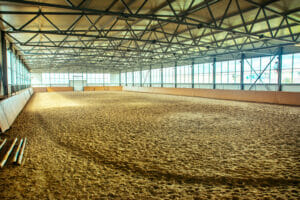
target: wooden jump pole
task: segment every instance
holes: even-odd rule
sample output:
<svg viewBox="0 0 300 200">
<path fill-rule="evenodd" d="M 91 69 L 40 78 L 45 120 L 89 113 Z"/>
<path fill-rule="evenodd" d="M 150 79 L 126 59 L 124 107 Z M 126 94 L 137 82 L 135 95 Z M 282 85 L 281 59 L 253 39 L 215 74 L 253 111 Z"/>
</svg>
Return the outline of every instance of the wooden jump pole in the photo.
<svg viewBox="0 0 300 200">
<path fill-rule="evenodd" d="M 13 162 L 16 163 L 17 161 L 18 156 L 23 142 L 23 139 L 21 139 L 18 146 L 13 159 Z"/>
<path fill-rule="evenodd" d="M 4 139 L 0 146 L 0 151 L 2 149 L 5 144 L 7 140 L 8 139 Z"/>
<path fill-rule="evenodd" d="M 6 153 L 0 165 L 1 168 L 3 168 L 5 164 L 7 161 L 7 160 L 11 153 L 17 141 L 17 138 L 15 138 L 9 149 Z"/>
<path fill-rule="evenodd" d="M 17 164 L 20 165 L 22 164 L 22 160 L 24 152 L 27 139 L 28 138 L 24 138 L 23 142 L 19 155 Z"/>
</svg>

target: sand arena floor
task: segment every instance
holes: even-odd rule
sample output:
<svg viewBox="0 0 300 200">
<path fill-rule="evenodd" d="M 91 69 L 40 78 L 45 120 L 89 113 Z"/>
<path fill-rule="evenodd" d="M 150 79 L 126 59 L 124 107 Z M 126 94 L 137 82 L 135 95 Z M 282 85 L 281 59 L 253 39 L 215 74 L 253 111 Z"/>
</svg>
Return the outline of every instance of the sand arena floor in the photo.
<svg viewBox="0 0 300 200">
<path fill-rule="evenodd" d="M 187 97 L 123 92 L 67 92 L 63 93 L 36 93 L 10 130 L 0 138 L 27 137 L 28 143 L 25 153 L 25 163 L 21 168 L 10 163 L 0 171 L 0 199 L 147 199 L 298 199 L 300 194 L 300 150 L 299 146 L 300 132 L 300 107 L 293 107 L 274 105 L 236 102 Z"/>
</svg>

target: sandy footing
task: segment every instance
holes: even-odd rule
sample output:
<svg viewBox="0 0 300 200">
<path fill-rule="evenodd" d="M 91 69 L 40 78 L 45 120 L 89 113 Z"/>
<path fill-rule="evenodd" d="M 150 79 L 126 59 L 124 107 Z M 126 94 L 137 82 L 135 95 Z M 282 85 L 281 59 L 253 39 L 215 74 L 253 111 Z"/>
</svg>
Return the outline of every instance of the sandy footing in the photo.
<svg viewBox="0 0 300 200">
<path fill-rule="evenodd" d="M 7 166 L 0 170 L 0 199 L 199 199 L 297 199 L 300 195 L 300 150 L 299 146 L 300 132 L 300 107 L 249 103 L 174 96 L 124 92 L 65 92 L 61 93 L 36 93 L 8 132 L 1 135 L 1 138 L 28 137 L 28 142 L 25 153 L 25 163 L 20 167 L 9 162 Z"/>
</svg>

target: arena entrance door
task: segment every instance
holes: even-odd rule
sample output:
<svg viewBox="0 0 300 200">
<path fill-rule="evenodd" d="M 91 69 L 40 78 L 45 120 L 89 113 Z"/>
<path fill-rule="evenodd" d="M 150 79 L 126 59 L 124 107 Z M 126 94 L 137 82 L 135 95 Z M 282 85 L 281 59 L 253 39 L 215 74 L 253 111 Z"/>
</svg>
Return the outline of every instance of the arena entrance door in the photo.
<svg viewBox="0 0 300 200">
<path fill-rule="evenodd" d="M 73 76 L 72 84 L 74 89 L 74 91 L 83 91 L 84 89 L 84 87 L 86 83 L 86 77 L 82 76 L 84 75 L 79 73 L 77 75 L 76 72 Z"/>
</svg>

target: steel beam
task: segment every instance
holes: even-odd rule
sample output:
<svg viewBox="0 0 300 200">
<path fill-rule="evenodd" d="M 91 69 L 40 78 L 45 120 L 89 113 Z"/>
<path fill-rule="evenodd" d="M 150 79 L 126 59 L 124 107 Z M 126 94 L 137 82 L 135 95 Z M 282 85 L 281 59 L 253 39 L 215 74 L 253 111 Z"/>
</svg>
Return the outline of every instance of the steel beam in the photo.
<svg viewBox="0 0 300 200">
<path fill-rule="evenodd" d="M 293 18 L 287 15 L 290 14 L 292 12 L 297 11 L 295 12 L 299 12 L 299 7 L 297 8 L 295 8 L 288 12 L 282 13 L 279 12 L 267 6 L 266 3 L 262 4 L 257 3 L 251 0 L 244 0 L 258 7 L 259 8 L 265 9 L 270 11 L 274 13 L 279 16 L 286 17 L 290 19 L 299 23 L 300 23 L 300 20 L 299 20 L 295 18 Z"/>
<path fill-rule="evenodd" d="M 59 4 L 46 3 L 40 2 L 31 1 L 13 0 L 0 0 L 0 2 L 11 2 L 15 3 L 31 5 L 36 6 L 42 6 L 49 7 L 66 9 L 80 11 L 81 14 L 86 14 L 90 15 L 90 13 L 92 14 L 103 15 L 118 16 L 125 19 L 132 18 L 146 19 L 149 20 L 160 21 L 172 23 L 187 24 L 197 26 L 197 24 L 182 22 L 184 21 L 180 21 L 169 19 L 167 18 L 174 18 L 174 16 L 172 15 L 164 15 L 144 14 L 136 14 L 130 13 L 116 12 L 104 10 L 100 10 L 87 8 L 83 8 L 67 6 Z M 58 12 L 54 14 L 59 14 Z"/>
<path fill-rule="evenodd" d="M 77 15 L 81 18 L 90 15 L 97 15 L 101 16 L 106 15 L 115 16 L 119 16 L 121 20 L 125 20 L 127 22 L 128 19 L 133 18 L 140 20 L 142 19 L 147 20 L 151 23 L 152 20 L 160 23 L 153 26 L 147 27 L 142 34 L 138 34 L 134 33 L 135 30 L 127 23 L 130 28 L 125 31 L 130 31 L 131 38 L 126 37 L 122 38 L 117 37 L 107 38 L 109 32 L 114 31 L 112 27 L 105 32 L 101 29 L 95 31 L 100 35 L 91 35 L 93 34 L 85 35 L 89 33 L 87 32 L 84 34 L 77 34 L 71 30 L 72 26 L 64 33 L 60 30 L 52 31 L 48 31 L 57 34 L 69 34 L 66 36 L 74 36 L 79 38 L 79 44 L 84 46 L 69 46 L 68 40 L 62 40 L 66 44 L 65 48 L 74 49 L 78 47 L 80 49 L 79 53 L 83 52 L 83 50 L 87 50 L 92 47 L 92 43 L 83 42 L 80 37 L 95 37 L 90 41 L 99 40 L 104 40 L 100 37 L 104 37 L 109 44 L 110 50 L 115 53 L 115 51 L 122 51 L 119 46 L 123 41 L 128 41 L 129 46 L 133 40 L 137 47 L 134 51 L 142 58 L 143 63 L 158 63 L 162 60 L 172 62 L 175 60 L 184 60 L 194 58 L 196 57 L 196 53 L 190 53 L 197 48 L 199 49 L 198 55 L 202 57 L 204 56 L 223 55 L 225 53 L 221 50 L 226 50 L 228 54 L 232 54 L 250 51 L 249 48 L 244 46 L 239 43 L 229 46 L 223 46 L 224 40 L 217 40 L 214 35 L 221 31 L 225 31 L 228 33 L 235 33 L 233 40 L 244 37 L 256 37 L 272 31 L 270 25 L 267 30 L 263 30 L 259 32 L 251 32 L 253 25 L 253 24 L 265 21 L 268 23 L 268 20 L 278 17 L 284 16 L 300 10 L 297 8 L 293 9 L 285 13 L 273 13 L 272 15 L 267 16 L 266 13 L 264 18 L 254 20 L 247 22 L 242 19 L 243 23 L 229 28 L 225 28 L 221 26 L 223 21 L 233 15 L 239 15 L 243 18 L 242 13 L 253 11 L 256 11 L 253 9 L 264 9 L 259 5 L 254 5 L 241 9 L 239 6 L 239 12 L 236 12 L 228 14 L 227 13 L 231 6 L 231 2 L 228 4 L 224 14 L 217 18 L 214 17 L 209 4 L 216 1 L 207 1 L 193 5 L 194 2 L 190 3 L 189 8 L 181 12 L 178 12 L 173 9 L 172 11 L 175 15 L 159 15 L 155 14 L 158 8 L 153 9 L 150 14 L 138 14 L 140 9 L 134 14 L 134 13 L 130 11 L 130 2 L 122 1 L 125 7 L 122 12 L 110 12 L 109 9 L 103 10 L 90 9 L 79 6 L 71 6 L 74 4 L 69 4 L 70 6 L 48 3 L 41 3 L 33 1 L 11 0 L 5 2 L 23 3 L 35 6 L 41 6 L 62 8 L 72 10 L 67 12 L 44 12 L 40 11 L 31 13 L 33 18 L 24 24 L 29 24 L 39 16 L 42 15 L 45 19 L 47 15 Z M 249 42 L 245 41 L 245 45 L 259 46 L 263 42 L 262 48 L 269 48 L 267 42 L 274 40 L 287 41 L 292 45 L 294 41 L 289 40 L 290 36 L 282 37 L 276 37 L 277 33 L 272 37 L 268 37 L 264 35 L 263 39 L 252 42 L 249 38 Z M 156 45 L 151 43 L 154 41 L 150 39 L 145 40 L 141 40 L 145 31 L 149 31 L 159 25 L 160 25 L 165 38 L 159 38 L 155 41 Z M 213 19 L 211 22 L 206 22 L 188 17 L 187 15 L 192 14 L 195 10 L 205 8 L 209 9 L 210 14 Z M 195 28 L 199 28 L 199 24 L 201 29 L 215 30 L 216 31 L 211 31 L 209 35 L 205 34 L 199 37 L 189 38 L 184 39 L 184 32 Z M 191 26 L 181 32 L 168 33 L 163 30 L 163 26 L 172 23 L 179 25 Z M 154 60 L 153 56 L 146 52 L 155 49 L 170 47 L 170 52 L 161 53 L 159 52 L 153 52 L 151 53 L 156 54 Z M 211 36 L 215 39 L 209 43 L 202 43 L 201 37 Z M 136 56 L 131 54 L 129 56 L 133 59 L 128 59 L 128 63 L 124 62 L 124 66 L 136 62 Z M 25 12 L 13 11 L 0 11 L 0 13 L 13 14 L 24 14 Z M 246 27 L 251 24 L 252 26 L 248 31 L 239 33 L 240 27 Z M 64 54 L 66 50 L 61 46 L 55 46 L 55 43 L 52 43 L 56 49 Z M 147 45 L 148 49 L 143 52 L 143 48 L 138 47 L 143 45 L 141 45 L 135 41 L 144 42 L 144 47 Z M 261 6 L 264 7 L 279 0 L 271 0 L 265 3 Z M 180 46 L 192 39 L 195 43 L 188 44 L 183 48 Z M 176 52 L 177 57 L 175 58 L 168 57 L 171 52 Z M 280 30 L 284 30 L 286 25 L 290 30 L 292 24 L 288 24 L 280 27 Z M 168 2 L 164 2 L 164 6 L 168 6 L 172 8 L 171 4 L 173 0 Z M 27 30 L 19 30 L 11 26 L 13 32 L 22 32 Z M 204 47 L 209 46 L 209 50 L 200 51 L 199 47 Z M 58 59 L 47 58 L 53 63 L 58 63 Z M 170 40 L 168 35 L 172 35 L 172 37 L 178 41 L 176 42 L 172 42 L 173 39 Z M 31 44 L 31 38 L 24 43 Z M 107 60 L 113 62 L 113 58 L 112 56 Z M 290 31 L 291 36 L 298 36 Z M 85 4 L 85 0 L 83 0 L 79 5 Z M 178 39 L 178 34 L 182 34 L 183 36 Z M 118 42 L 112 43 L 111 40 L 118 40 Z M 127 9 L 130 13 L 124 13 Z M 158 32 L 155 28 L 152 32 Z M 145 0 L 142 5 L 143 6 L 147 0 Z M 165 47 L 161 42 L 165 42 Z M 109 56 L 106 52 L 104 56 Z M 114 3 L 119 1 L 120 0 L 115 0 Z M 277 26 L 275 30 L 279 30 Z M 295 37 L 296 41 L 299 37 Z M 120 44 L 116 44 L 121 40 Z M 182 51 L 182 53 L 178 53 L 178 51 Z M 72 25 L 76 24 L 77 20 Z M 59 61 L 63 59 L 60 57 Z M 31 12 L 26 12 L 26 14 L 30 13 Z M 100 33 L 104 33 L 104 36 Z M 33 47 L 41 46 L 40 45 L 35 46 Z M 100 51 L 98 55 L 101 55 Z M 29 63 L 35 63 L 33 61 Z M 163 83 L 163 77 L 162 79 L 162 85 Z M 295 22 L 294 25 L 297 26 Z M 14 37 L 8 34 L 9 36 Z M 152 58 L 152 60 L 148 60 Z"/>
<path fill-rule="evenodd" d="M 103 41 L 105 41 L 109 40 L 132 41 L 146 42 L 152 44 L 153 44 L 153 40 L 137 38 L 129 37 L 120 37 L 104 36 L 85 34 L 71 33 L 55 32 L 51 32 L 30 30 L 20 30 L 18 31 L 13 31 L 14 33 L 18 32 L 19 33 L 41 33 L 45 34 L 62 35 L 67 36 L 78 37 L 93 38 L 98 40 L 96 41 L 100 41 L 102 39 L 107 39 Z M 188 44 L 177 42 L 169 42 L 158 40 L 156 40 L 156 43 L 164 44 L 168 45 L 172 44 L 186 46 L 192 47 L 190 46 L 196 47 L 199 45 Z M 19 43 L 23 46 L 34 46 L 29 44 L 23 43 Z M 49 46 L 52 47 L 60 47 L 60 45 L 56 46 Z M 89 48 L 83 46 L 82 49 L 84 49 Z M 11 33 L 13 32 L 9 32 L 7 33 Z M 41 45 L 37 45 L 35 46 L 39 46 Z"/>
<path fill-rule="evenodd" d="M 250 30 L 252 30 L 254 22 L 255 23 L 260 23 L 258 22 L 268 21 L 277 17 L 276 15 L 272 15 L 261 19 L 255 19 L 255 21 L 251 21 L 244 24 L 241 24 L 231 27 L 231 29 L 238 29 L 242 27 L 243 26 L 251 25 L 252 23 L 252 26 Z M 40 31 L 40 33 L 47 33 L 52 32 L 53 34 L 56 32 L 61 34 L 65 34 L 70 33 L 70 31 L 64 30 L 57 31 L 49 30 L 42 30 L 44 31 Z M 184 33 L 185 31 L 194 29 L 197 27 L 189 27 L 189 28 L 185 30 L 178 33 L 179 34 Z M 13 31 L 7 31 L 7 33 L 16 33 L 19 31 L 14 28 L 13 27 Z M 76 32 L 86 32 L 86 30 L 75 30 L 71 32 L 73 33 Z M 251 32 L 256 35 L 260 35 L 262 33 L 260 32 Z M 293 25 L 293 26 L 297 26 L 298 25 L 297 23 L 293 23 L 288 26 L 289 27 Z M 110 31 L 122 31 L 121 29 L 114 29 L 112 30 L 108 30 Z M 99 32 L 99 30 L 90 30 L 87 32 L 95 32 L 93 31 Z M 282 40 L 278 37 L 271 37 L 272 39 L 276 38 L 276 40 Z M 162 31 L 162 33 L 172 35 L 171 33 L 168 33 L 164 31 Z M 300 9 L 296 10 L 295 9 L 291 11 L 294 12 L 300 11 Z M 150 29 L 146 31 L 153 31 L 153 28 L 150 28 Z M 102 32 L 108 31 L 107 30 L 101 29 Z M 270 31 L 269 27 L 265 32 L 266 32 Z M 154 28 L 154 32 L 160 32 L 155 29 Z M 285 28 L 285 26 L 280 26 L 280 28 Z M 0 13 L 4 12 L 6 11 L 0 11 Z M 124 30 L 123 31 L 128 31 L 128 29 Z M 34 31 L 32 30 L 26 30 L 29 31 Z M 288 40 L 284 40 L 282 41 L 286 41 Z M 215 34 L 216 32 L 212 33 Z M 244 11 L 247 12 L 247 10 Z M 227 17 L 229 17 L 228 15 Z M 138 31 L 137 29 L 136 31 Z M 206 36 L 205 34 L 204 36 Z M 293 42 L 292 40 L 291 42 Z M 273 29 L 272 30 L 273 32 Z"/>
<path fill-rule="evenodd" d="M 238 30 L 234 30 L 229 28 L 220 27 L 200 20 L 191 18 L 186 18 L 190 21 L 194 21 L 194 23 L 188 22 L 181 20 L 176 19 L 176 16 L 155 15 L 153 14 L 135 14 L 131 13 L 115 12 L 105 10 L 101 10 L 85 8 L 72 7 L 58 4 L 45 3 L 32 1 L 10 0 L 0 0 L 0 2 L 2 1 L 7 2 L 7 1 L 16 3 L 33 5 L 38 6 L 43 6 L 50 7 L 67 9 L 80 11 L 85 14 L 88 14 L 89 12 L 94 13 L 92 12 L 97 13 L 102 15 L 106 15 L 119 16 L 127 19 L 130 18 L 136 18 L 156 21 L 160 21 L 169 23 L 173 23 L 182 25 L 186 25 L 195 27 L 199 27 L 199 23 L 201 26 L 215 30 L 223 31 L 235 34 L 240 34 L 245 36 L 254 37 L 258 37 L 260 36 L 252 33 L 243 32 Z M 275 38 L 265 36 L 266 38 L 273 39 L 277 39 Z"/>
</svg>

